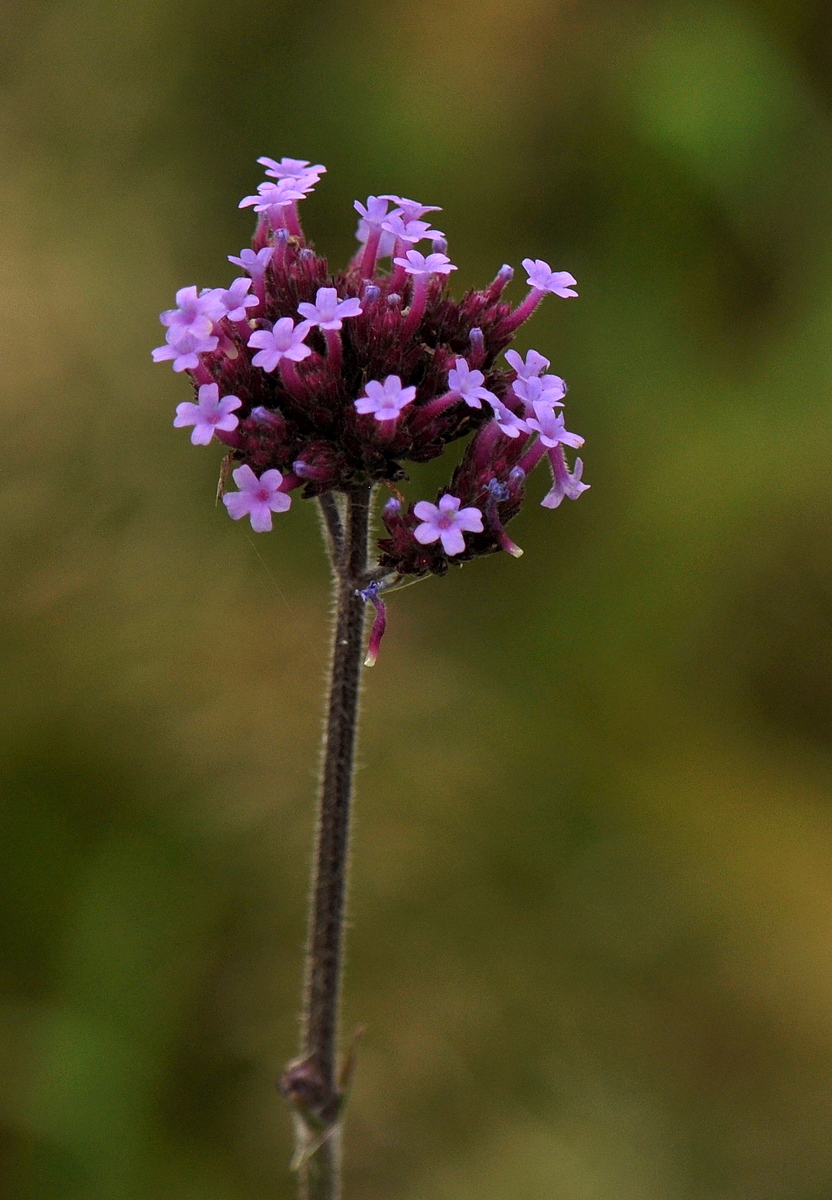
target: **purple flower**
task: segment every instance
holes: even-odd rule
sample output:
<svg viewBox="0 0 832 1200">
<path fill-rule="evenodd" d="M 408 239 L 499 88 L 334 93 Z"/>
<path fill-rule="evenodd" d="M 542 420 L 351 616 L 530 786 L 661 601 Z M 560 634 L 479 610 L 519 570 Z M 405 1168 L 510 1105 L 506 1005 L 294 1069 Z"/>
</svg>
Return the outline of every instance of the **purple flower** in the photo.
<svg viewBox="0 0 832 1200">
<path fill-rule="evenodd" d="M 361 219 L 359 225 L 359 229 L 363 224 L 365 233 L 372 229 L 381 229 L 382 222 L 386 219 L 388 212 L 388 197 L 377 197 L 372 195 L 368 197 L 366 206 L 358 201 L 354 201 L 354 207 Z M 366 236 L 359 239 L 366 240 Z"/>
<path fill-rule="evenodd" d="M 256 330 L 249 339 L 249 345 L 261 351 L 253 357 L 252 364 L 260 367 L 267 372 L 273 372 L 283 357 L 297 363 L 312 354 L 311 349 L 303 343 L 310 329 L 309 322 L 300 322 L 295 326 L 291 317 L 279 318 L 272 330 Z"/>
<path fill-rule="evenodd" d="M 237 396 L 229 395 L 219 399 L 219 389 L 216 382 L 199 386 L 198 403 L 186 402 L 178 404 L 173 425 L 178 428 L 192 426 L 191 442 L 196 445 L 206 445 L 212 441 L 216 429 L 227 433 L 234 430 L 239 422 L 233 411 L 241 407 L 242 402 Z"/>
<path fill-rule="evenodd" d="M 393 236 L 398 241 L 405 242 L 412 245 L 425 238 L 443 238 L 444 234 L 440 231 L 431 229 L 428 222 L 417 220 L 405 220 L 401 212 L 394 210 L 382 223 L 382 229 Z"/>
<path fill-rule="evenodd" d="M 253 280 L 262 278 L 269 263 L 273 257 L 274 251 L 272 245 L 267 245 L 256 253 L 247 247 L 242 250 L 239 257 L 228 256 L 228 261 L 246 270 Z"/>
<path fill-rule="evenodd" d="M 254 211 L 267 215 L 271 222 L 281 222 L 284 210 L 306 196 L 306 192 L 299 185 L 299 181 L 291 177 L 287 177 L 276 183 L 265 182 L 258 185 L 258 194 L 246 197 L 238 204 L 239 208 L 254 206 Z"/>
<path fill-rule="evenodd" d="M 553 375 L 545 375 L 541 377 L 533 376 L 526 378 L 520 377 L 514 381 L 512 388 L 514 395 L 521 399 L 530 411 L 533 405 L 538 402 L 551 406 L 562 406 L 567 389 L 565 383 L 560 377 Z"/>
<path fill-rule="evenodd" d="M 578 293 L 572 289 L 576 282 L 575 278 L 568 272 L 554 272 L 546 262 L 542 260 L 523 259 L 522 264 L 528 273 L 527 284 L 538 292 L 553 293 L 564 298 L 577 297 Z"/>
<path fill-rule="evenodd" d="M 217 348 L 219 339 L 212 335 L 207 336 L 194 334 L 187 327 L 180 329 L 172 326 L 167 333 L 167 344 L 152 351 L 153 362 L 173 360 L 173 371 L 195 370 L 200 366 L 199 354 L 213 351 Z"/>
<path fill-rule="evenodd" d="M 507 350 L 505 356 L 510 365 L 516 372 L 519 379 L 527 379 L 538 376 L 550 366 L 550 361 L 534 350 L 529 350 L 524 361 L 521 355 L 516 350 Z"/>
<path fill-rule="evenodd" d="M 414 250 L 408 250 L 405 257 L 397 257 L 393 260 L 396 265 L 403 268 L 405 272 L 414 276 L 429 276 L 433 274 L 441 274 L 446 275 L 451 271 L 457 269 L 446 255 L 441 253 L 431 253 L 427 257 Z"/>
<path fill-rule="evenodd" d="M 483 532 L 483 519 L 481 511 L 475 507 L 460 508 L 461 499 L 447 494 L 440 498 L 438 506 L 426 501 L 420 501 L 414 507 L 414 514 L 422 523 L 415 528 L 414 536 L 419 543 L 425 545 L 440 541 L 444 551 L 448 556 L 460 554 L 465 550 L 464 532 Z"/>
<path fill-rule="evenodd" d="M 210 291 L 198 294 L 196 286 L 189 286 L 178 290 L 176 294 L 177 307 L 163 312 L 160 316 L 161 323 L 173 331 L 181 332 L 188 331 L 196 337 L 210 335 L 214 320 L 219 318 L 223 311 L 217 311 L 217 305 Z"/>
<path fill-rule="evenodd" d="M 448 371 L 448 388 L 450 392 L 457 393 L 470 407 L 481 408 L 482 399 L 492 404 L 496 398 L 492 393 L 483 386 L 484 376 L 480 370 L 472 370 L 465 359 L 457 357 L 455 361 L 455 366 Z"/>
<path fill-rule="evenodd" d="M 554 478 L 553 486 L 541 502 L 542 506 L 553 509 L 559 506 L 564 497 L 575 500 L 590 486 L 581 482 L 583 463 L 579 457 L 575 461 L 573 473 L 569 473 L 562 451 L 558 448 L 550 453 Z"/>
<path fill-rule="evenodd" d="M 285 178 L 308 180 L 314 185 L 327 170 L 325 166 L 318 164 L 312 167 L 307 160 L 300 160 L 284 157 L 279 162 L 263 155 L 257 162 L 267 168 L 265 174 L 279 180 Z"/>
<path fill-rule="evenodd" d="M 303 301 L 298 306 L 298 312 L 309 322 L 310 326 L 317 326 L 324 330 L 340 331 L 343 319 L 359 315 L 363 312 L 358 297 L 339 301 L 337 290 L 333 288 L 318 288 L 315 305 Z"/>
<path fill-rule="evenodd" d="M 578 448 L 583 445 L 584 439 L 576 434 L 566 431 L 564 417 L 562 413 L 557 413 L 545 402 L 537 401 L 533 403 L 534 417 L 527 417 L 527 424 L 530 429 L 539 433 L 542 444 L 548 448 L 552 448 L 558 445 L 567 445 L 573 448 Z"/>
<path fill-rule="evenodd" d="M 377 381 L 368 381 L 365 386 L 365 395 L 355 401 L 355 408 L 361 414 L 373 414 L 378 422 L 397 420 L 402 410 L 415 399 L 416 386 L 402 387 L 399 375 L 388 375 L 382 383 Z"/>
<path fill-rule="evenodd" d="M 291 506 L 291 497 L 279 490 L 283 480 L 281 472 L 276 469 L 267 470 L 258 478 L 247 463 L 233 471 L 233 478 L 240 491 L 223 496 L 223 501 L 230 515 L 236 521 L 247 515 L 250 516 L 252 529 L 256 532 L 266 532 L 272 530 L 272 512 L 284 512 Z"/>
<path fill-rule="evenodd" d="M 529 433 L 529 428 L 525 421 L 514 413 L 498 398 L 494 397 L 490 402 L 494 412 L 495 420 L 501 431 L 507 436 L 513 439 L 520 435 Z"/>
<path fill-rule="evenodd" d="M 426 206 L 412 200 L 391 194 L 386 194 L 380 198 L 391 202 L 400 208 L 406 221 L 418 220 L 429 212 L 443 211 L 440 206 Z"/>
<path fill-rule="evenodd" d="M 214 289 L 212 295 L 223 315 L 228 317 L 232 321 L 244 321 L 247 317 L 247 309 L 259 305 L 258 297 L 251 295 L 247 295 L 252 284 L 251 278 L 240 277 L 234 280 L 228 289 Z"/>
</svg>

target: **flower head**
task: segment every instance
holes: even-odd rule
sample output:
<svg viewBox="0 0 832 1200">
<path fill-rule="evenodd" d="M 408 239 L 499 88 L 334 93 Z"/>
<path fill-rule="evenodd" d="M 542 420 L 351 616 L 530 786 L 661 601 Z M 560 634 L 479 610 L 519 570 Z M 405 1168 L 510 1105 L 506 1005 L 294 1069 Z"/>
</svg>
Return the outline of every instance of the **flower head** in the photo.
<svg viewBox="0 0 832 1200">
<path fill-rule="evenodd" d="M 223 502 L 233 520 L 238 520 L 247 515 L 250 517 L 252 529 L 256 532 L 266 532 L 272 530 L 272 513 L 285 511 L 291 506 L 291 497 L 279 490 L 284 478 L 278 469 L 267 470 L 258 478 L 247 463 L 233 471 L 233 479 L 240 491 L 224 495 Z"/>
<path fill-rule="evenodd" d="M 199 386 L 198 403 L 184 402 L 177 406 L 175 419 L 173 423 L 175 427 L 194 427 L 191 436 L 191 442 L 196 445 L 207 445 L 213 438 L 216 431 L 229 432 L 235 430 L 239 422 L 234 413 L 243 403 L 237 396 L 229 395 L 220 398 L 218 384 L 213 383 Z"/>
<path fill-rule="evenodd" d="M 447 494 L 441 497 L 437 506 L 424 500 L 414 505 L 414 513 L 421 523 L 414 529 L 414 536 L 419 543 L 425 545 L 440 541 L 445 554 L 453 556 L 463 553 L 465 547 L 464 532 L 483 532 L 483 518 L 480 509 L 473 507 L 460 508 L 461 501 L 457 497 Z"/>
<path fill-rule="evenodd" d="M 259 214 L 251 247 L 228 259 L 241 271 L 228 287 L 179 289 L 175 306 L 162 313 L 165 341 L 152 355 L 188 375 L 196 393 L 178 405 L 175 421 L 198 446 L 220 441 L 230 450 L 237 490 L 223 497 L 233 518 L 249 516 L 255 530 L 270 529 L 273 513 L 287 510 L 295 488 L 306 499 L 385 484 L 396 492 L 380 514 L 385 527 L 373 573 L 355 584 L 373 605 L 380 597 L 367 591 L 371 579 L 382 589 L 405 577 L 444 573 L 450 566 L 493 551 L 519 552 L 504 528 L 521 510 L 528 473 L 548 457 L 555 481 L 543 504 L 549 508 L 583 493 L 580 459 L 570 473 L 563 450 L 583 444 L 561 416 L 567 388 L 542 354 L 532 349 L 522 356 L 510 348 L 513 334 L 549 292 L 572 296 L 573 277 L 539 260 L 524 260 L 531 291 L 517 308 L 503 298 L 514 271 L 503 265 L 489 285 L 454 299 L 448 281 L 455 270 L 442 234 L 430 226 L 429 215 L 441 210 L 391 193 L 356 202 L 361 246 L 346 269 L 334 272 L 306 241 L 297 204 L 324 176 L 324 166 L 304 160 L 263 158 L 267 179 L 241 203 Z M 410 503 L 397 491 L 412 465 L 438 458 L 452 442 L 465 438 L 466 446 L 450 480 L 433 502 Z M 422 239 L 434 239 L 428 254 L 414 248 Z"/>
</svg>

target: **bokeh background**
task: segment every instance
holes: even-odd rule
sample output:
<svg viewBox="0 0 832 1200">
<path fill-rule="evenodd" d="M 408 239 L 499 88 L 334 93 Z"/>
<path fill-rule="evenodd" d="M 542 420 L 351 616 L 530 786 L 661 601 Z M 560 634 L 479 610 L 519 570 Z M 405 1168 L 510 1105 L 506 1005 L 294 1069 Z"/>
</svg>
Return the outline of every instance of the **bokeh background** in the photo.
<svg viewBox="0 0 832 1200">
<path fill-rule="evenodd" d="M 521 334 L 570 382 L 570 426 L 584 434 L 588 494 L 552 513 L 531 502 L 511 530 L 527 554 L 483 560 L 394 596 L 383 653 L 366 686 L 352 882 L 345 1029 L 367 1024 L 347 1122 L 347 1197 L 364 1200 L 817 1200 L 832 1196 L 832 425 L 832 10 L 821 0 L 423 0 L 197 4 L 194 0 L 58 0 L 3 7 L 0 102 L 3 436 L 0 481 L 2 900 L 0 991 L 0 1189 L 14 1200 L 261 1200 L 292 1197 L 289 1124 L 274 1082 L 294 1049 L 329 592 L 313 506 L 298 503 L 270 536 L 252 536 L 213 505 L 220 448 L 195 449 L 170 420 L 188 385 L 149 356 L 177 286 L 228 284 L 252 221 L 236 204 L 261 178 L 257 155 L 308 157 L 330 170 L 302 210 L 307 231 L 336 264 L 353 253 L 353 199 L 388 190 L 442 205 L 459 290 L 530 254 L 578 276 L 581 300 L 547 302 Z M 430 495 L 441 475 L 437 464 L 414 474 L 412 495 Z"/>
</svg>

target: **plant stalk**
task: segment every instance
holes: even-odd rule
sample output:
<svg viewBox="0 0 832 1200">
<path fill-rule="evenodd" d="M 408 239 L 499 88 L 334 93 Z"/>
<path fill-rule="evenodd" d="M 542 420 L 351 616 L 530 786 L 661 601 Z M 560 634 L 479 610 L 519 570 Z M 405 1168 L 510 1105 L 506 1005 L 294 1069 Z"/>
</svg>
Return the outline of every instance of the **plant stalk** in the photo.
<svg viewBox="0 0 832 1200">
<path fill-rule="evenodd" d="M 324 742 L 303 1003 L 301 1055 L 288 1065 L 280 1082 L 281 1091 L 294 1107 L 297 1145 L 294 1163 L 299 1172 L 301 1200 L 340 1200 L 340 1118 L 344 1094 L 338 1068 L 338 1023 L 343 960 L 343 938 L 351 800 L 363 649 L 366 600 L 357 593 L 366 581 L 371 489 L 365 486 L 347 492 L 342 540 L 334 536 L 334 512 L 323 509 L 329 535 L 335 591 L 335 616 L 327 718 Z"/>
</svg>

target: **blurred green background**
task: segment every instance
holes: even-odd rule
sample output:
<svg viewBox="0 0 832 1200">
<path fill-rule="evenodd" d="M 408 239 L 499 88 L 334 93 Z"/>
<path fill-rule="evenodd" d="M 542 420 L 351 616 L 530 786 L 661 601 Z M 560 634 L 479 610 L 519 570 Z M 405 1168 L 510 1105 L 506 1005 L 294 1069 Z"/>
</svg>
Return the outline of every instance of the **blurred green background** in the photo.
<svg viewBox="0 0 832 1200">
<path fill-rule="evenodd" d="M 347 1125 L 347 1197 L 356 1200 L 819 1200 L 832 1196 L 832 438 L 832 10 L 819 0 L 684 4 L 654 0 L 424 0 L 198 4 L 190 0 L 70 0 L 5 6 L 0 34 L 0 238 L 5 440 L 0 470 L 2 897 L 0 1000 L 0 1189 L 15 1200 L 261 1200 L 292 1197 L 289 1124 L 274 1081 L 294 1050 L 329 593 L 313 505 L 297 504 L 270 536 L 252 536 L 213 505 L 220 449 L 195 450 L 170 419 L 188 384 L 149 358 L 177 286 L 227 284 L 253 221 L 235 205 L 262 178 L 257 155 L 308 157 L 330 170 L 302 211 L 307 231 L 336 264 L 353 252 L 354 199 L 389 190 L 442 206 L 458 292 L 529 254 L 577 275 L 581 300 L 543 305 L 518 344 L 543 350 L 570 384 L 570 427 L 583 433 L 589 494 L 553 513 L 538 507 L 544 478 L 511 531 L 527 554 L 484 560 L 394 596 L 382 658 L 367 679 L 352 879 L 345 1030 L 367 1023 Z M 437 465 L 415 473 L 411 496 L 431 494 Z"/>
</svg>

